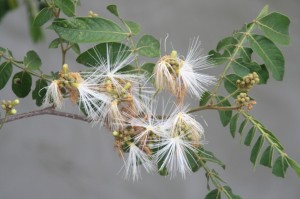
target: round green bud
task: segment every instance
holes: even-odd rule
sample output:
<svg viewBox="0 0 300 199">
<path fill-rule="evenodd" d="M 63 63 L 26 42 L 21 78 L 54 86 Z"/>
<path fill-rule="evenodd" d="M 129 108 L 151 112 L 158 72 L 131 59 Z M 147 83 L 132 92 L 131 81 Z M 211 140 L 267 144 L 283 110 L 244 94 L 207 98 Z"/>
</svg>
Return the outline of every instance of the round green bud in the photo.
<svg viewBox="0 0 300 199">
<path fill-rule="evenodd" d="M 2 104 L 6 104 L 6 101 L 4 100 L 2 100 Z"/>
<path fill-rule="evenodd" d="M 114 137 L 115 137 L 119 136 L 119 132 L 115 131 L 112 132 L 112 133 Z"/>
<path fill-rule="evenodd" d="M 176 58 L 177 56 L 177 51 L 173 50 L 172 51 L 170 54 L 171 59 L 172 58 Z"/>
<path fill-rule="evenodd" d="M 9 105 L 13 103 L 12 102 L 11 100 L 7 100 L 9 101 L 7 102 Z"/>
<path fill-rule="evenodd" d="M 13 110 L 10 110 L 9 114 L 14 115 L 18 112 L 17 111 L 16 109 L 11 109 Z"/>
<path fill-rule="evenodd" d="M 14 105 L 18 105 L 20 103 L 19 99 L 15 99 L 13 102 Z"/>
<path fill-rule="evenodd" d="M 1 105 L 1 106 L 4 111 L 6 109 L 6 105 L 4 104 Z"/>
<path fill-rule="evenodd" d="M 249 78 L 252 79 L 254 78 L 254 75 L 253 74 L 249 74 Z"/>
<path fill-rule="evenodd" d="M 257 82 L 255 80 L 251 80 L 251 84 L 253 85 Z"/>
<path fill-rule="evenodd" d="M 124 89 L 126 90 L 130 89 L 132 85 L 130 84 L 132 83 L 128 82 L 124 85 Z"/>
</svg>

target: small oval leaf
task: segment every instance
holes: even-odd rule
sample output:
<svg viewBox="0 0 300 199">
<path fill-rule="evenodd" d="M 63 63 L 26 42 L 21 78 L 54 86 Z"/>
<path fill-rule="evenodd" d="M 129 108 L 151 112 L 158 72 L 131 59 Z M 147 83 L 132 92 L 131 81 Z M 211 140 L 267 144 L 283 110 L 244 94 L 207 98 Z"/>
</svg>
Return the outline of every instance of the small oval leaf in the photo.
<svg viewBox="0 0 300 199">
<path fill-rule="evenodd" d="M 138 51 L 141 55 L 152 58 L 157 57 L 160 55 L 160 45 L 159 41 L 152 36 L 150 35 L 145 35 L 141 37 L 137 44 Z"/>
<path fill-rule="evenodd" d="M 29 93 L 31 89 L 32 82 L 32 78 L 30 74 L 26 72 L 20 72 L 15 74 L 12 80 L 12 88 L 13 92 L 19 97 L 22 98 L 26 97 Z"/>
<path fill-rule="evenodd" d="M 0 65 L 0 90 L 4 88 L 12 74 L 13 68 L 11 63 L 9 62 L 5 62 Z"/>
</svg>

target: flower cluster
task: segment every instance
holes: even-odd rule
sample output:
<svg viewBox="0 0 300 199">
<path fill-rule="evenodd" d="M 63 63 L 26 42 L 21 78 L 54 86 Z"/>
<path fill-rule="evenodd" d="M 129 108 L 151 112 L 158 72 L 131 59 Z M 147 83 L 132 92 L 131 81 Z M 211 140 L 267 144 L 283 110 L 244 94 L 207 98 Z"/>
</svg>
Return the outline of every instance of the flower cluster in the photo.
<svg viewBox="0 0 300 199">
<path fill-rule="evenodd" d="M 77 73 L 69 71 L 68 65 L 64 64 L 58 76 L 48 87 L 44 101 L 44 105 L 52 105 L 61 109 L 64 98 L 70 98 L 73 103 L 77 104 L 86 115 L 94 122 L 106 126 L 112 133 L 115 139 L 114 145 L 116 150 L 124 161 L 124 175 L 125 179 L 139 180 L 142 167 L 150 174 L 156 167 L 160 171 L 166 171 L 174 178 L 178 172 L 183 177 L 192 171 L 191 161 L 197 164 L 197 158 L 198 148 L 202 145 L 204 138 L 204 130 L 201 124 L 194 119 L 188 111 L 188 106 L 184 106 L 184 96 L 188 93 L 199 98 L 209 85 L 213 84 L 215 78 L 198 72 L 210 66 L 207 62 L 207 57 L 202 57 L 199 51 L 200 43 L 196 38 L 192 43 L 186 58 L 180 56 L 174 51 L 160 58 L 155 66 L 153 75 L 157 92 L 167 88 L 177 99 L 172 108 L 172 112 L 167 115 L 165 109 L 160 117 L 157 110 L 160 104 L 154 99 L 157 93 L 148 86 L 146 76 L 140 70 L 136 72 L 132 71 L 122 72 L 136 57 L 121 47 L 118 51 L 117 56 L 113 53 L 110 44 L 106 45 L 106 58 L 94 48 L 94 56 L 90 54 L 97 66 L 90 71 Z"/>
</svg>

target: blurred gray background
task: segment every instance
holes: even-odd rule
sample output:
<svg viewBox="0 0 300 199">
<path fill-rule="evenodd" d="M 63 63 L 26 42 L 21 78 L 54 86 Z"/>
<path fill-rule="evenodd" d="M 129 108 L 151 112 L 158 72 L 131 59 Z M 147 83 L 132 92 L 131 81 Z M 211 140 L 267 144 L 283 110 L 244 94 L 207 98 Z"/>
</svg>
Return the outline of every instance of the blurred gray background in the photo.
<svg viewBox="0 0 300 199">
<path fill-rule="evenodd" d="M 188 176 L 185 180 L 178 178 L 174 180 L 154 175 L 143 174 L 143 180 L 136 183 L 123 181 L 122 176 L 117 174 L 122 165 L 122 161 L 113 150 L 113 137 L 105 129 L 78 121 L 50 116 L 41 116 L 6 124 L 0 133 L 0 199 L 87 199 L 112 198 L 135 199 L 200 199 L 206 195 L 206 180 L 203 171 Z M 251 1 L 241 0 L 134 0 L 111 1 L 82 0 L 82 6 L 78 8 L 78 14 L 86 16 L 90 9 L 102 16 L 113 18 L 104 8 L 108 5 L 114 3 L 118 5 L 120 13 L 124 18 L 138 22 L 141 26 L 143 33 L 149 33 L 159 38 L 164 38 L 167 32 L 171 35 L 169 40 L 179 52 L 185 53 L 190 39 L 199 35 L 202 42 L 205 53 L 214 48 L 219 40 L 229 35 L 244 24 L 254 19 L 265 4 L 269 4 L 271 10 L 277 10 L 289 16 L 291 20 L 290 32 L 291 38 L 291 45 L 281 48 L 286 58 L 286 71 L 284 80 L 280 82 L 270 79 L 268 85 L 256 87 L 252 94 L 256 99 L 258 103 L 251 112 L 279 137 L 288 154 L 300 163 L 300 110 L 299 106 L 300 64 L 300 0 L 255 0 Z M 228 166 L 225 171 L 219 169 L 220 174 L 227 181 L 234 191 L 246 199 L 300 199 L 300 181 L 292 170 L 288 168 L 287 177 L 283 179 L 273 176 L 270 169 L 260 166 L 254 170 L 249 160 L 250 154 L 250 148 L 240 144 L 240 136 L 232 139 L 227 128 L 223 128 L 218 120 L 217 112 L 207 111 L 197 114 L 199 119 L 202 114 L 208 124 L 206 131 L 207 147 Z M 33 45 L 28 33 L 26 12 L 23 6 L 6 16 L 0 25 L 0 46 L 10 48 L 17 59 L 21 59 L 30 48 L 38 52 L 43 62 L 44 71 L 58 70 L 62 61 L 58 50 L 48 50 L 48 44 L 56 35 L 47 29 L 46 41 Z M 26 112 L 37 108 L 31 98 L 21 99 L 21 104 L 18 108 L 18 112 Z M 6 88 L 0 91 L 0 99 L 15 99 L 13 93 Z M 71 52 L 67 58 L 67 63 L 75 70 L 80 68 L 73 60 L 77 57 Z M 63 110 L 77 112 L 77 108 L 71 105 L 66 105 Z M 213 69 L 210 74 L 218 75 Z M 198 105 L 195 100 L 191 105 Z"/>
</svg>

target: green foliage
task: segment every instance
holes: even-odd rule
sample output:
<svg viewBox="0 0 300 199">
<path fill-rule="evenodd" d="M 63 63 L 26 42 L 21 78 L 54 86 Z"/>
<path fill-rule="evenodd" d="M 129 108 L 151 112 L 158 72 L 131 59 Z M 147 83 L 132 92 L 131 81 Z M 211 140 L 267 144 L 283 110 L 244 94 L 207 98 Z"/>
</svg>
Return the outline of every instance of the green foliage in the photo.
<svg viewBox="0 0 300 199">
<path fill-rule="evenodd" d="M 288 17 L 277 12 L 275 12 L 267 15 L 263 17 L 258 19 L 256 22 L 259 26 L 259 28 L 263 31 L 265 35 L 275 42 L 279 43 L 280 44 L 285 45 L 289 44 L 290 39 L 289 36 L 288 28 L 289 28 L 290 21 Z"/>
<path fill-rule="evenodd" d="M 16 0 L 0 0 L 0 22 L 2 18 L 9 12 L 17 8 L 18 6 L 18 1 Z"/>
<path fill-rule="evenodd" d="M 230 132 L 233 138 L 235 137 L 236 128 L 237 126 L 237 122 L 239 115 L 239 113 L 238 113 L 234 115 L 230 121 Z"/>
<path fill-rule="evenodd" d="M 52 17 L 53 19 L 54 14 L 53 13 L 52 8 L 48 7 L 46 7 L 42 9 L 37 15 L 34 20 L 33 25 L 36 26 L 41 26 L 48 22 Z"/>
<path fill-rule="evenodd" d="M 137 47 L 139 54 L 147 57 L 154 58 L 159 56 L 160 54 L 160 45 L 159 41 L 152 36 L 150 35 L 143 35 L 140 39 L 137 44 Z"/>
<path fill-rule="evenodd" d="M 48 84 L 44 79 L 40 79 L 36 81 L 35 88 L 32 92 L 32 98 L 36 101 L 36 105 L 38 106 L 41 106 L 43 102 L 43 100 L 46 94 L 46 88 Z"/>
<path fill-rule="evenodd" d="M 259 35 L 254 35 L 248 36 L 251 47 L 255 53 L 262 58 L 267 68 L 271 71 L 274 78 L 274 79 L 278 80 L 282 80 L 283 79 L 284 71 L 284 58 L 281 52 L 273 42 L 267 38 L 263 36 Z"/>
<path fill-rule="evenodd" d="M 55 5 L 59 8 L 61 9 L 61 10 L 66 16 L 71 17 L 75 16 L 75 5 L 73 1 L 74 0 L 54 0 Z"/>
<path fill-rule="evenodd" d="M 211 97 L 211 93 L 209 91 L 205 91 L 202 95 L 200 100 L 199 105 L 202 106 L 206 105 L 209 100 Z"/>
<path fill-rule="evenodd" d="M 122 29 L 115 23 L 109 20 L 103 18 L 93 17 L 77 17 L 79 18 L 65 19 L 58 19 L 54 20 L 52 24 L 52 28 L 56 31 L 58 35 L 64 39 L 73 43 L 89 43 L 96 42 L 100 43 L 105 42 L 117 42 L 122 41 L 128 37 L 128 33 Z"/>
<path fill-rule="evenodd" d="M 32 78 L 30 74 L 26 72 L 18 72 L 13 76 L 12 83 L 12 90 L 15 94 L 18 97 L 23 98 L 27 96 L 30 92 L 32 83 Z"/>
<path fill-rule="evenodd" d="M 144 72 L 146 72 L 147 77 L 151 78 L 152 76 L 155 65 L 154 63 L 146 63 L 141 67 Z"/>
<path fill-rule="evenodd" d="M 124 21 L 125 23 L 128 27 L 133 35 L 137 35 L 140 31 L 140 26 L 136 23 L 132 21 L 126 21 L 128 20 Z"/>
<path fill-rule="evenodd" d="M 0 66 L 0 90 L 3 89 L 10 78 L 12 74 L 13 68 L 12 69 L 12 64 L 9 62 L 3 62 Z"/>
<path fill-rule="evenodd" d="M 42 62 L 40 58 L 36 52 L 34 51 L 28 51 L 25 56 L 23 61 L 26 68 L 30 70 L 39 70 L 42 64 Z"/>
<path fill-rule="evenodd" d="M 131 52 L 130 48 L 124 44 L 113 42 L 109 43 L 102 43 L 95 46 L 82 53 L 77 57 L 76 61 L 79 63 L 84 65 L 88 67 L 94 67 L 99 66 L 101 63 L 102 65 L 101 61 L 105 63 L 113 64 L 117 61 L 121 61 L 126 58 L 128 57 Z M 106 60 L 108 56 L 110 60 Z M 109 55 L 107 55 L 108 50 L 109 51 Z M 98 59 L 101 57 L 101 60 Z"/>
<path fill-rule="evenodd" d="M 221 192 L 217 189 L 213 189 L 215 190 L 210 191 L 206 196 L 204 199 L 221 199 Z"/>
<path fill-rule="evenodd" d="M 227 111 L 220 110 L 218 111 L 219 113 L 220 119 L 224 127 L 228 125 L 231 119 L 232 113 L 232 111 L 231 110 Z M 220 106 L 227 107 L 225 106 L 229 107 L 231 106 L 230 102 L 222 96 L 219 96 L 216 98 L 219 106 Z"/>
</svg>

